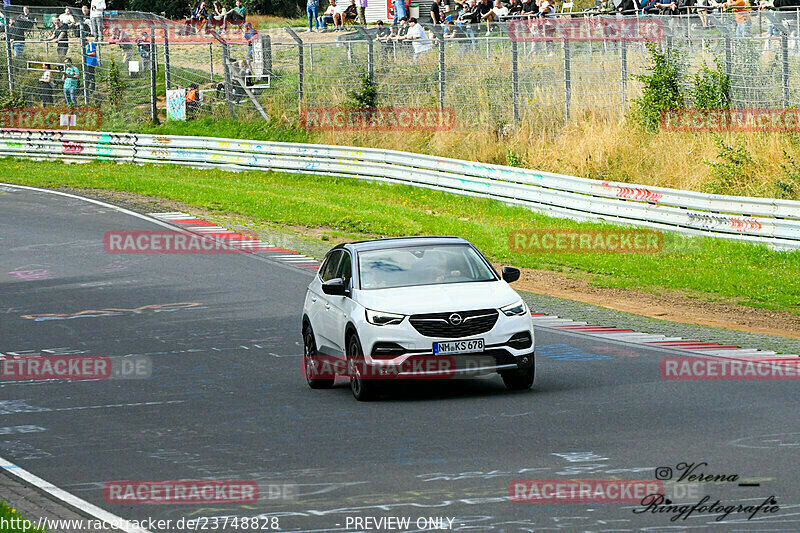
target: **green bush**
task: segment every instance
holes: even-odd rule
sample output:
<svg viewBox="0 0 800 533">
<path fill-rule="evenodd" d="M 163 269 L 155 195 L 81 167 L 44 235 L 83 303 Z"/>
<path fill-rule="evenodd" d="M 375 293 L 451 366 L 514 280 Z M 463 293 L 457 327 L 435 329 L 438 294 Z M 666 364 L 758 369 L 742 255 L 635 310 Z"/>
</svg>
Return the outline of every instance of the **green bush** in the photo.
<svg viewBox="0 0 800 533">
<path fill-rule="evenodd" d="M 730 79 L 725 72 L 720 60 L 716 57 L 714 70 L 710 68 L 704 63 L 697 74 L 695 74 L 693 82 L 692 95 L 693 104 L 695 108 L 709 109 L 726 109 L 730 107 Z"/>
<path fill-rule="evenodd" d="M 714 142 L 719 150 L 716 161 L 702 161 L 710 167 L 709 180 L 705 185 L 705 191 L 714 194 L 746 194 L 750 192 L 751 184 L 755 182 L 755 174 L 758 170 L 758 166 L 749 152 L 741 145 L 734 147 L 726 144 L 720 136 L 714 134 Z"/>
<path fill-rule="evenodd" d="M 377 85 L 370 77 L 367 71 L 361 73 L 359 77 L 360 83 L 360 88 L 352 90 L 347 92 L 348 102 L 348 106 L 354 108 L 364 108 L 373 109 L 378 107 L 378 94 Z"/>
<path fill-rule="evenodd" d="M 647 44 L 650 56 L 649 74 L 635 75 L 635 78 L 643 83 L 642 96 L 634 100 L 632 109 L 635 118 L 647 131 L 657 132 L 662 112 L 671 109 L 679 109 L 685 107 L 682 91 L 678 80 L 679 72 L 678 60 L 676 55 L 670 56 L 660 50 L 652 43 Z"/>
</svg>

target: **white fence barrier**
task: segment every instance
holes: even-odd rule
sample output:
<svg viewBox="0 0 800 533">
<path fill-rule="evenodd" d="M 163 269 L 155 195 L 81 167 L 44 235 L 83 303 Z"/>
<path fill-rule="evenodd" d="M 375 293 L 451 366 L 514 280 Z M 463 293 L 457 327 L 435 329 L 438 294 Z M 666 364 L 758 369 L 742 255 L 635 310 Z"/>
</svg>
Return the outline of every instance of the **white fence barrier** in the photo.
<svg viewBox="0 0 800 533">
<path fill-rule="evenodd" d="M 800 248 L 800 202 L 774 199 L 713 195 L 688 191 L 594 180 L 523 169 L 381 149 L 213 138 L 70 131 L 34 131 L 2 130 L 0 134 L 0 156 L 73 160 L 113 160 L 132 163 L 156 163 L 243 170 L 272 170 L 285 172 L 333 175 L 408 184 L 460 194 L 485 197 L 520 205 L 550 215 L 581 220 L 603 220 L 678 232 L 768 243 L 778 248 Z"/>
</svg>

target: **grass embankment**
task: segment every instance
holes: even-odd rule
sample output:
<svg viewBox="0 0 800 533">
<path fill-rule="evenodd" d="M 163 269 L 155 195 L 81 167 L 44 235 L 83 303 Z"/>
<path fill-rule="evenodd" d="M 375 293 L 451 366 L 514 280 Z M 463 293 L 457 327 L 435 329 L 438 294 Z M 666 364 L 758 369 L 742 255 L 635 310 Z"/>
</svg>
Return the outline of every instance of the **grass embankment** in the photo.
<svg viewBox="0 0 800 533">
<path fill-rule="evenodd" d="M 34 527 L 33 523 L 29 522 L 22 522 L 25 518 L 21 516 L 15 509 L 4 502 L 0 500 L 0 520 L 3 524 L 2 533 L 44 533 L 44 531 Z"/>
<path fill-rule="evenodd" d="M 603 287 L 637 288 L 653 292 L 676 290 L 682 294 L 714 301 L 724 301 L 762 308 L 800 313 L 800 253 L 771 251 L 763 246 L 756 246 L 715 239 L 689 239 L 693 253 L 625 254 L 611 253 L 535 254 L 511 252 L 508 235 L 512 230 L 542 228 L 597 228 L 602 226 L 552 218 L 490 200 L 472 198 L 407 186 L 383 184 L 344 178 L 293 175 L 270 172 L 250 172 L 234 173 L 166 166 L 121 166 L 117 164 L 96 162 L 80 165 L 7 159 L 0 162 L 2 181 L 46 187 L 86 188 L 124 191 L 182 202 L 200 209 L 241 215 L 257 222 L 317 228 L 316 233 L 353 238 L 379 235 L 388 236 L 429 234 L 462 236 L 472 241 L 494 261 L 525 267 L 562 271 L 589 277 L 593 283 Z"/>
</svg>

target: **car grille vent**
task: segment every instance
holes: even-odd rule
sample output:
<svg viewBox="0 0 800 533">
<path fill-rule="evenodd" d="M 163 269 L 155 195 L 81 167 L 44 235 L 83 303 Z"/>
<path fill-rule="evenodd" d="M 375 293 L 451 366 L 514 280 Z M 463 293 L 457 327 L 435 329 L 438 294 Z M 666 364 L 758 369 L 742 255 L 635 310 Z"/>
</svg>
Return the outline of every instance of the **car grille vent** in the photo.
<svg viewBox="0 0 800 533">
<path fill-rule="evenodd" d="M 421 334 L 428 337 L 447 338 L 462 338 L 482 334 L 492 329 L 497 321 L 499 313 L 496 309 L 485 309 L 481 310 L 461 311 L 412 315 L 409 320 L 412 326 Z"/>
</svg>

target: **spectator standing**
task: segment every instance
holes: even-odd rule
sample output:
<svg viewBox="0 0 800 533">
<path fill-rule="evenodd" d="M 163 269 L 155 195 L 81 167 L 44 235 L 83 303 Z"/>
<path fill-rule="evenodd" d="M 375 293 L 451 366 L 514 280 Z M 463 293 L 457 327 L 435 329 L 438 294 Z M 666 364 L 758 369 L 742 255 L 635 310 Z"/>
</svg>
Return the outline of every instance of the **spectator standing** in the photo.
<svg viewBox="0 0 800 533">
<path fill-rule="evenodd" d="M 259 36 L 258 31 L 254 28 L 250 22 L 246 22 L 244 26 L 244 38 L 248 44 L 248 59 L 253 60 L 253 47 Z"/>
<path fill-rule="evenodd" d="M 736 29 L 736 37 L 739 38 L 744 37 L 748 32 L 749 34 L 748 28 L 750 20 L 749 8 L 748 5 L 747 0 L 730 0 L 723 5 L 729 8 L 734 12 L 737 26 Z"/>
<path fill-rule="evenodd" d="M 136 39 L 136 44 L 138 49 L 144 71 L 149 71 L 151 67 L 150 40 L 149 36 L 147 32 L 142 32 L 140 37 Z"/>
<path fill-rule="evenodd" d="M 185 99 L 186 111 L 187 119 L 192 120 L 195 116 L 199 106 L 199 85 L 196 83 L 191 83 L 186 93 Z"/>
<path fill-rule="evenodd" d="M 61 23 L 68 26 L 72 26 L 76 23 L 74 16 L 73 16 L 69 7 L 66 7 L 63 13 L 60 14 L 58 18 Z"/>
<path fill-rule="evenodd" d="M 405 5 L 405 0 L 393 0 L 394 14 L 394 19 L 393 21 L 395 24 L 401 21 L 402 19 L 407 18 L 406 6 Z"/>
<path fill-rule="evenodd" d="M 40 92 L 43 108 L 53 104 L 53 92 L 55 88 L 54 74 L 50 64 L 44 64 L 42 76 L 39 78 Z"/>
<path fill-rule="evenodd" d="M 98 65 L 97 51 L 97 47 L 94 41 L 89 40 L 86 45 L 85 52 L 85 76 L 87 95 L 89 98 L 95 92 L 95 72 Z"/>
<path fill-rule="evenodd" d="M 103 21 L 104 11 L 106 8 L 106 4 L 105 0 L 91 0 L 90 9 L 90 19 L 92 32 L 92 36 L 99 42 L 103 42 L 104 37 L 103 34 Z"/>
<path fill-rule="evenodd" d="M 415 61 L 420 54 L 432 49 L 432 43 L 422 26 L 418 23 L 416 18 L 410 18 L 408 21 L 408 29 L 405 38 L 411 41 L 414 53 L 414 57 Z"/>
<path fill-rule="evenodd" d="M 127 33 L 119 28 L 115 28 L 110 42 L 118 44 L 124 55 L 124 61 L 127 70 L 129 64 L 133 58 L 133 46 L 131 38 L 127 34 Z"/>
<path fill-rule="evenodd" d="M 57 53 L 60 62 L 63 62 L 68 52 L 69 45 L 68 40 L 68 31 L 65 25 L 64 26 L 57 17 L 53 17 L 54 32 L 53 37 L 48 40 L 57 43 Z"/>
<path fill-rule="evenodd" d="M 319 11 L 319 0 L 307 0 L 307 6 L 306 6 L 308 21 L 308 33 L 314 30 L 318 31 L 320 30 Z M 313 27 L 311 26 L 313 21 Z"/>
<path fill-rule="evenodd" d="M 82 26 L 83 30 L 86 35 L 91 35 L 92 33 L 90 13 L 89 7 L 86 5 L 81 6 L 81 13 L 79 17 L 78 24 L 79 32 L 80 30 L 80 26 Z"/>
<path fill-rule="evenodd" d="M 78 81 L 80 77 L 80 72 L 78 68 L 73 65 L 70 58 L 65 58 L 64 81 L 63 90 L 66 103 L 67 106 L 76 106 L 76 101 L 75 96 L 78 85 Z"/>
<path fill-rule="evenodd" d="M 356 4 L 357 6 L 357 12 L 359 24 L 366 25 L 366 15 L 365 11 L 368 6 L 368 0 L 357 0 Z"/>
<path fill-rule="evenodd" d="M 7 30 L 7 34 L 10 41 L 12 41 L 12 49 L 14 57 L 18 57 L 23 54 L 25 45 L 25 32 L 24 23 L 22 23 L 17 19 L 11 19 Z"/>
<path fill-rule="evenodd" d="M 382 20 L 378 20 L 376 23 L 376 39 L 382 43 L 386 43 L 385 42 L 391 35 L 391 29 L 387 28 Z M 383 49 L 383 44 L 381 48 Z"/>
<path fill-rule="evenodd" d="M 443 23 L 443 14 L 440 3 L 440 0 L 433 0 L 430 10 L 431 19 L 432 23 L 438 25 Z"/>
</svg>

